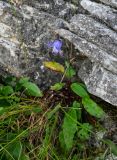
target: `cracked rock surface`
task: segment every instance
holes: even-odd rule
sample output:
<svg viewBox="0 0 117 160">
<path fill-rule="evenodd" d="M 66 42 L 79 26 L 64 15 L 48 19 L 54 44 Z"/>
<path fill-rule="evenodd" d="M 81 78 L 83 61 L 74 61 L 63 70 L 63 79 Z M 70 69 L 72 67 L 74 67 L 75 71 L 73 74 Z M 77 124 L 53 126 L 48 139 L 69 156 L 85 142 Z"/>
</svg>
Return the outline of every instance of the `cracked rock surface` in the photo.
<svg viewBox="0 0 117 160">
<path fill-rule="evenodd" d="M 116 0 L 81 0 L 76 3 L 75 1 L 55 0 L 47 1 L 49 0 L 35 0 L 37 1 L 29 0 L 22 0 L 22 3 L 15 3 L 15 0 L 13 4 L 8 3 L 7 1 L 0 1 L 0 68 L 1 74 L 7 73 L 12 74 L 16 76 L 31 76 L 34 81 L 45 90 L 50 84 L 52 84 L 60 79 L 60 75 L 43 68 L 43 61 L 49 60 L 53 60 L 56 58 L 51 56 L 50 52 L 48 51 L 47 46 L 48 41 L 54 40 L 58 37 L 55 37 L 59 35 L 62 40 L 67 41 L 72 44 L 75 48 L 76 52 L 75 51 L 76 56 L 84 56 L 86 57 L 79 70 L 78 67 L 78 74 L 82 81 L 86 84 L 87 88 L 90 93 L 95 95 L 116 106 L 117 104 L 117 31 L 117 4 Z M 76 59 L 77 63 L 79 63 L 79 59 Z"/>
</svg>

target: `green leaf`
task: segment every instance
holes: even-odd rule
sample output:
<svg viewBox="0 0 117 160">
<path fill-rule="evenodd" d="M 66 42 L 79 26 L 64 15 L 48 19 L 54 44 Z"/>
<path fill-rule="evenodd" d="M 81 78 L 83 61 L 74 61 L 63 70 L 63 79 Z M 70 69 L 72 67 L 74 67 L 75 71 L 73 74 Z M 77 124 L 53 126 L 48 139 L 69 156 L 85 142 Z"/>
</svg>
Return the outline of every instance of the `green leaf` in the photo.
<svg viewBox="0 0 117 160">
<path fill-rule="evenodd" d="M 72 159 L 73 160 L 78 160 L 79 159 L 77 155 L 75 154 Z"/>
<path fill-rule="evenodd" d="M 32 108 L 32 111 L 35 113 L 39 113 L 43 111 L 41 110 L 43 109 L 39 108 L 39 106 L 35 106 L 37 107 Z"/>
<path fill-rule="evenodd" d="M 2 91 L 1 91 L 4 96 L 6 96 L 10 95 L 14 93 L 13 88 L 10 86 L 3 86 Z"/>
<path fill-rule="evenodd" d="M 77 118 L 80 122 L 81 118 L 81 112 L 82 114 L 81 110 L 80 103 L 76 101 L 74 101 L 73 104 L 73 108 L 77 110 Z"/>
<path fill-rule="evenodd" d="M 18 82 L 17 84 L 16 82 L 15 91 L 20 91 L 22 88 L 24 83 L 27 83 L 29 81 L 29 77 L 24 77 L 20 78 L 20 80 Z"/>
<path fill-rule="evenodd" d="M 60 131 L 59 135 L 59 139 L 60 145 L 64 152 L 65 150 L 66 152 L 66 144 L 65 143 L 63 131 Z"/>
<path fill-rule="evenodd" d="M 53 110 L 47 113 L 47 116 L 49 120 L 61 107 L 61 105 L 59 103 Z"/>
<path fill-rule="evenodd" d="M 78 95 L 83 98 L 84 97 L 89 97 L 88 93 L 87 92 L 84 88 L 85 87 L 83 87 L 78 83 L 72 83 L 71 86 L 72 91 Z"/>
<path fill-rule="evenodd" d="M 71 78 L 75 75 L 76 75 L 76 72 L 70 64 L 66 61 L 65 64 L 67 68 L 65 75 L 66 77 Z"/>
<path fill-rule="evenodd" d="M 19 160 L 21 156 L 22 152 L 22 145 L 20 141 L 17 141 L 11 144 L 10 145 L 7 150 L 8 150 L 10 154 L 14 157 L 15 160 Z"/>
<path fill-rule="evenodd" d="M 23 84 L 29 81 L 29 77 L 22 77 L 21 79 L 20 77 L 19 83 L 22 84 Z"/>
<path fill-rule="evenodd" d="M 24 77 L 20 78 L 20 80 L 18 82 L 17 84 L 16 82 L 15 91 L 20 91 L 22 88 L 24 83 L 27 83 L 29 81 L 29 77 Z"/>
<path fill-rule="evenodd" d="M 0 107 L 0 115 L 2 115 L 5 111 L 6 110 L 2 107 Z"/>
<path fill-rule="evenodd" d="M 81 141 L 78 143 L 77 144 L 78 150 L 80 151 L 84 151 L 85 146 L 86 148 L 84 141 L 81 142 Z"/>
<path fill-rule="evenodd" d="M 76 74 L 75 70 L 71 67 L 69 67 L 66 71 L 66 72 L 65 76 L 69 78 L 71 78 L 76 75 Z"/>
<path fill-rule="evenodd" d="M 16 77 L 10 76 L 6 76 L 8 77 L 3 78 L 3 83 L 4 81 L 5 85 L 15 86 L 16 84 Z"/>
<path fill-rule="evenodd" d="M 16 82 L 15 90 L 16 92 L 21 90 L 23 86 L 21 85 L 23 84 L 17 83 Z"/>
<path fill-rule="evenodd" d="M 69 111 L 67 111 L 69 112 L 65 114 L 64 121 L 62 126 L 63 130 L 64 140 L 66 146 L 66 150 L 68 150 L 68 151 L 72 148 L 73 144 L 73 142 L 74 136 L 77 130 L 77 117 L 76 110 L 75 110 L 71 107 Z"/>
<path fill-rule="evenodd" d="M 105 142 L 111 149 L 112 153 L 116 156 L 117 156 L 117 145 L 110 140 L 109 139 L 105 139 L 107 140 L 104 140 L 104 144 Z"/>
<path fill-rule="evenodd" d="M 23 153 L 20 158 L 19 160 L 30 160 L 29 156 Z"/>
<path fill-rule="evenodd" d="M 64 66 L 56 62 L 50 61 L 49 62 L 45 61 L 44 63 L 43 61 L 44 66 L 50 69 L 55 71 L 64 73 Z"/>
<path fill-rule="evenodd" d="M 105 115 L 105 113 L 102 109 L 102 108 L 97 105 L 93 100 L 88 97 L 86 97 L 82 99 L 82 103 L 87 112 L 91 115 L 98 118 L 103 118 Z"/>
<path fill-rule="evenodd" d="M 2 94 L 2 92 L 3 86 L 0 86 L 0 94 Z"/>
<path fill-rule="evenodd" d="M 8 142 L 9 141 L 13 141 L 11 140 L 15 139 L 16 135 L 17 134 L 13 133 L 10 132 L 6 134 Z M 11 121 L 11 123 L 12 123 L 12 122 Z M 14 143 L 13 142 L 13 144 L 14 144 Z"/>
<path fill-rule="evenodd" d="M 27 91 L 28 94 L 32 96 L 41 97 L 43 96 L 41 91 L 38 87 L 38 86 L 31 82 L 27 82 L 23 84 L 23 87 L 25 87 Z"/>
<path fill-rule="evenodd" d="M 85 140 L 89 139 L 90 134 L 92 129 L 92 126 L 88 123 L 83 123 L 82 126 L 83 127 L 79 130 L 78 135 L 81 140 Z"/>
<path fill-rule="evenodd" d="M 82 83 L 77 83 L 81 86 L 87 91 L 87 89 L 86 85 Z"/>
<path fill-rule="evenodd" d="M 65 83 L 56 83 L 55 85 L 51 86 L 51 88 L 49 89 L 57 91 L 62 89 L 65 85 Z"/>
<path fill-rule="evenodd" d="M 12 105 L 8 102 L 8 99 L 0 99 L 0 107 L 8 107 Z"/>
<path fill-rule="evenodd" d="M 70 65 L 68 61 L 65 61 L 65 66 L 68 68 Z"/>
<path fill-rule="evenodd" d="M 20 97 L 14 96 L 13 100 L 18 103 L 19 101 L 20 103 Z"/>
</svg>

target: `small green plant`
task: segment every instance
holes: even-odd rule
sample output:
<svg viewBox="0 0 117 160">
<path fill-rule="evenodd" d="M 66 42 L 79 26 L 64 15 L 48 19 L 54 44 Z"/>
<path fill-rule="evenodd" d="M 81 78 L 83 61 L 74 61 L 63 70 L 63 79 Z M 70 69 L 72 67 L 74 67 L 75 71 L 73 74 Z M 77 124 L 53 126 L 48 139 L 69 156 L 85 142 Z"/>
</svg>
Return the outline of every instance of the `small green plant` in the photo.
<svg viewBox="0 0 117 160">
<path fill-rule="evenodd" d="M 96 155 L 92 152 L 98 149 L 94 148 L 90 148 L 88 145 L 91 136 L 95 136 L 96 125 L 93 123 L 92 118 L 97 124 L 99 119 L 105 117 L 105 113 L 101 107 L 93 100 L 87 90 L 85 85 L 81 83 L 72 81 L 72 79 L 76 74 L 74 68 L 67 62 L 65 63 L 65 67 L 56 63 L 47 63 L 46 61 L 45 66 L 55 71 L 63 73 L 62 81 L 50 86 L 50 88 L 47 92 L 42 92 L 37 85 L 32 82 L 26 77 L 21 78 L 18 80 L 13 77 L 8 77 L 3 79 L 3 83 L 0 87 L 0 160 L 33 160 L 31 159 L 40 160 L 53 160 L 78 160 L 87 159 L 92 160 Z M 112 153 L 116 155 L 117 146 L 111 141 L 102 139 L 102 142 L 106 145 L 111 149 Z M 105 152 L 106 148 L 103 148 L 103 152 Z"/>
<path fill-rule="evenodd" d="M 83 119 L 82 115 L 84 111 L 96 120 L 101 119 L 99 118 L 103 119 L 105 117 L 105 113 L 101 107 L 93 100 L 91 99 L 90 95 L 87 90 L 85 85 L 81 83 L 77 82 L 72 82 L 72 79 L 71 82 L 69 89 L 79 97 L 79 101 L 74 100 L 71 106 L 67 107 L 68 109 L 68 111 L 65 110 L 64 107 L 60 107 L 59 110 L 61 109 L 64 114 L 63 122 L 61 125 L 61 129 L 59 133 L 59 142 L 62 149 L 63 154 L 68 155 L 72 149 L 76 146 L 80 146 L 79 148 L 81 147 L 81 150 L 78 151 L 83 151 L 81 146 L 86 147 L 83 145 L 82 146 L 83 143 L 88 141 L 90 137 L 90 136 L 94 134 L 93 130 L 95 129 L 95 126 L 91 126 L 93 125 L 88 122 L 85 122 Z M 65 71 L 64 76 L 71 79 L 72 78 L 76 75 L 76 72 L 68 62 L 65 62 L 66 69 L 63 70 Z M 55 85 L 50 88 L 56 91 L 64 89 L 66 85 L 65 83 L 56 83 Z M 54 111 L 50 111 L 55 113 L 55 110 L 58 112 L 58 108 L 57 110 L 55 109 L 52 110 Z M 75 156 L 78 160 L 78 156 L 76 155 Z M 77 139 L 79 141 L 76 143 Z M 116 146 L 115 148 L 114 146 L 114 152 L 115 150 Z"/>
<path fill-rule="evenodd" d="M 67 78 L 71 78 L 76 75 L 76 72 L 70 64 L 66 61 L 65 63 L 66 69 L 65 75 Z"/>
<path fill-rule="evenodd" d="M 49 89 L 57 91 L 62 89 L 65 85 L 65 83 L 60 83 L 62 82 L 58 83 L 54 84 L 56 85 L 51 86 L 51 88 Z"/>
</svg>

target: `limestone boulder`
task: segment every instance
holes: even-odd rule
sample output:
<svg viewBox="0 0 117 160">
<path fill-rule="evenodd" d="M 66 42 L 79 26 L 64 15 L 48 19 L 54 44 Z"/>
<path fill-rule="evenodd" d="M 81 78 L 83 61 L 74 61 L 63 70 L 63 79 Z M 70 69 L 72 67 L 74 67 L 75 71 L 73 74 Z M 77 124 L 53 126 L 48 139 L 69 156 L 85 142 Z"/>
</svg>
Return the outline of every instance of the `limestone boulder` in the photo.
<svg viewBox="0 0 117 160">
<path fill-rule="evenodd" d="M 41 11 L 38 10 L 30 6 L 24 4 L 24 5 L 20 6 L 20 8 L 12 5 L 3 1 L 0 1 L 0 67 L 1 72 L 3 75 L 3 71 L 18 77 L 25 76 L 29 76 L 34 80 L 35 80 L 38 85 L 45 89 L 53 82 L 53 83 L 59 80 L 61 76 L 60 76 L 56 73 L 50 71 L 43 67 L 43 62 L 48 60 L 52 60 L 52 59 L 47 49 L 47 43 L 52 40 L 56 40 L 56 36 L 54 32 L 55 29 L 59 28 L 64 25 L 64 20 L 59 18 L 57 19 L 55 16 L 45 12 Z M 54 56 L 53 59 L 54 61 Z"/>
</svg>

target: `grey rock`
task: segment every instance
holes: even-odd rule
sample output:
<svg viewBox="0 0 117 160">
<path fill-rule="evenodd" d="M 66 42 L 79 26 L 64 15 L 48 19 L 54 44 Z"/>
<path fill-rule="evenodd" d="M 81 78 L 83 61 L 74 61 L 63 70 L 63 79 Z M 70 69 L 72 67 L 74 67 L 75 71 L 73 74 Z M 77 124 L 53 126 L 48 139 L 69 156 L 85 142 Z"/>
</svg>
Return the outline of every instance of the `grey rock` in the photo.
<svg viewBox="0 0 117 160">
<path fill-rule="evenodd" d="M 116 156 L 112 153 L 108 155 L 107 155 L 105 159 L 106 160 L 117 160 L 117 156 Z"/>
<path fill-rule="evenodd" d="M 63 27 L 64 20 L 60 19 L 59 20 L 54 17 L 55 16 L 49 14 L 42 11 L 39 12 L 39 11 L 32 7 L 25 5 L 21 6 L 20 8 L 14 7 L 10 5 L 7 3 L 0 1 L 0 66 L 2 72 L 1 72 L 3 75 L 3 69 L 5 73 L 6 72 L 10 73 L 18 77 L 25 76 L 29 76 L 39 84 L 43 89 L 47 88 L 51 84 L 59 80 L 62 77 L 58 74 L 53 72 L 53 73 L 45 68 L 43 70 L 43 61 L 52 60 L 54 60 L 54 56 L 53 59 L 52 59 L 47 49 L 47 44 L 50 40 L 54 40 L 56 37 L 56 35 L 54 35 L 54 30 L 50 29 L 56 27 L 56 29 L 61 27 L 61 24 Z M 43 50 L 44 46 L 45 46 L 45 48 L 46 52 Z M 51 77 L 55 77 L 54 79 Z"/>
<path fill-rule="evenodd" d="M 44 0 L 40 1 L 41 0 L 37 1 L 32 1 L 31 4 L 33 7 L 38 9 L 42 11 L 45 11 L 60 18 L 63 18 L 68 20 L 69 18 L 73 16 L 73 14 L 77 11 L 78 7 L 68 2 L 66 2 L 62 0 L 57 0 L 47 1 L 49 0 L 42 1 Z"/>
<path fill-rule="evenodd" d="M 86 60 L 82 65 L 82 66 L 79 71 L 79 73 L 78 73 L 80 77 L 85 83 L 87 87 L 89 92 L 95 95 L 104 99 L 108 102 L 111 103 L 116 106 L 117 104 L 117 75 L 115 74 L 113 74 L 109 71 L 105 69 L 99 64 L 94 62 L 93 64 L 90 60 Z"/>
<path fill-rule="evenodd" d="M 71 20 L 70 21 L 70 30 L 77 34 L 79 36 L 86 39 L 88 41 L 93 43 L 110 54 L 110 55 L 113 54 L 116 58 L 117 54 L 117 33 L 112 30 L 105 25 L 100 23 L 91 17 L 87 15 L 80 14 L 76 14 L 78 15 L 73 16 Z"/>
<path fill-rule="evenodd" d="M 112 27 L 114 30 L 117 30 L 117 12 L 116 10 L 109 7 L 110 6 L 105 6 L 105 5 L 90 1 L 91 0 L 82 0 L 81 2 L 81 6 L 85 9 L 92 15 L 100 19 L 105 22 L 108 26 Z"/>
<path fill-rule="evenodd" d="M 113 7 L 117 8 L 117 0 L 99 0 L 102 2 Z"/>
<path fill-rule="evenodd" d="M 79 55 L 83 55 L 87 57 L 91 60 L 92 64 L 93 64 L 91 68 L 84 64 L 81 68 L 78 75 L 85 83 L 87 87 L 89 92 L 101 98 L 114 105 L 117 105 L 117 57 L 115 57 L 109 54 L 103 50 L 99 48 L 100 47 L 90 42 L 83 38 L 79 37 L 75 34 L 74 34 L 69 31 L 63 29 L 59 29 L 55 31 L 57 33 L 68 40 L 72 43 L 74 44 L 75 48 L 79 50 Z"/>
<path fill-rule="evenodd" d="M 80 37 L 75 34 L 74 34 L 67 30 L 63 29 L 59 29 L 54 31 L 56 32 L 56 33 L 70 41 L 70 42 L 74 44 L 75 48 L 79 50 L 79 55 L 83 55 L 88 57 L 92 62 L 95 62 L 100 64 L 105 68 L 111 71 L 112 72 L 117 73 L 117 58 L 109 54 L 108 53 L 101 49 L 96 45 L 90 42 L 89 42 L 85 39 Z"/>
</svg>

